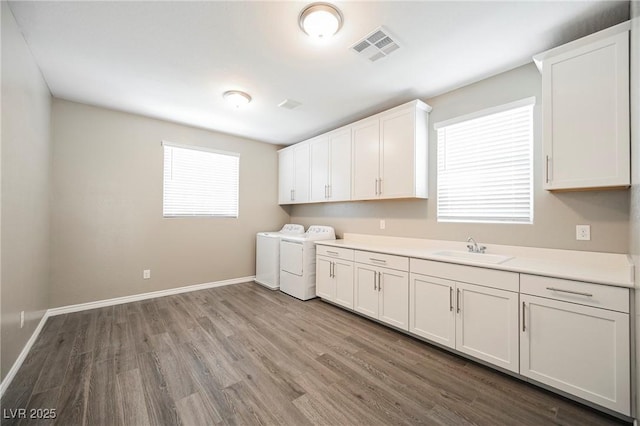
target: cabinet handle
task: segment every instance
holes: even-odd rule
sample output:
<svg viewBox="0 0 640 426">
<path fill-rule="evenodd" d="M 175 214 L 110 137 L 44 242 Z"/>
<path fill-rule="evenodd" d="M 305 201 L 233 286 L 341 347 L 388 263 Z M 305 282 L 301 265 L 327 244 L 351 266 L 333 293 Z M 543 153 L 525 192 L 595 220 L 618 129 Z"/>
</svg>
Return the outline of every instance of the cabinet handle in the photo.
<svg viewBox="0 0 640 426">
<path fill-rule="evenodd" d="M 326 200 L 327 196 L 327 185 L 325 185 L 324 188 L 324 197 Z"/>
<path fill-rule="evenodd" d="M 565 290 L 552 287 L 546 287 L 546 289 L 551 291 L 562 292 L 571 294 L 580 295 L 588 297 L 593 297 L 593 294 L 588 293 L 569 290 Z"/>
<path fill-rule="evenodd" d="M 370 261 L 374 262 L 378 262 L 384 264 L 386 264 L 386 260 L 373 258 L 369 258 Z"/>
<path fill-rule="evenodd" d="M 290 201 L 293 201 L 294 200 L 293 195 L 293 189 L 291 189 L 290 192 Z"/>
<path fill-rule="evenodd" d="M 382 195 L 383 191 L 383 179 L 381 178 L 379 178 L 379 188 L 378 195 Z"/>
<path fill-rule="evenodd" d="M 454 288 L 450 287 L 450 311 L 453 311 L 453 289 Z"/>
<path fill-rule="evenodd" d="M 336 266 L 335 262 L 331 262 L 332 268 L 332 277 L 335 278 L 335 264 Z"/>
<path fill-rule="evenodd" d="M 328 198 L 331 199 L 332 197 L 332 186 L 330 183 L 328 186 L 327 184 L 328 190 Z"/>
<path fill-rule="evenodd" d="M 525 310 L 526 306 L 524 300 L 522 303 L 522 331 L 524 332 L 526 331 L 525 318 Z"/>
<path fill-rule="evenodd" d="M 382 283 L 382 273 L 380 272 L 378 272 L 378 291 L 381 291 Z"/>
<path fill-rule="evenodd" d="M 550 158 L 547 154 L 546 159 L 546 166 L 545 164 L 546 171 L 545 173 L 546 183 L 549 183 L 549 162 Z"/>
<path fill-rule="evenodd" d="M 377 272 L 374 272 L 374 276 L 373 279 L 374 277 L 373 283 L 374 281 L 374 291 L 377 291 Z"/>
<path fill-rule="evenodd" d="M 460 313 L 460 289 L 456 289 L 456 312 L 459 313 Z"/>
<path fill-rule="evenodd" d="M 339 256 L 339 253 L 334 251 L 327 251 L 328 254 L 332 255 Z"/>
<path fill-rule="evenodd" d="M 375 182 L 375 195 L 378 195 L 378 180 L 376 177 Z"/>
</svg>

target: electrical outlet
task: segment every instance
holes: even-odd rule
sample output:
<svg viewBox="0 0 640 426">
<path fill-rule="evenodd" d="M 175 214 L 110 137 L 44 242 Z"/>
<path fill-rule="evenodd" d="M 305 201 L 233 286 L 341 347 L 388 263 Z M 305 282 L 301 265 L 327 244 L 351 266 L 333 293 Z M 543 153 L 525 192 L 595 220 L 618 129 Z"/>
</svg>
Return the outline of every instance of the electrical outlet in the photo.
<svg viewBox="0 0 640 426">
<path fill-rule="evenodd" d="M 591 239 L 590 236 L 590 225 L 576 225 L 576 240 L 581 240 L 588 241 Z"/>
<path fill-rule="evenodd" d="M 151 270 L 147 269 L 148 270 L 143 270 L 143 279 L 150 279 L 151 275 Z"/>
<path fill-rule="evenodd" d="M 380 222 L 380 229 L 383 230 L 386 228 L 386 221 L 383 219 L 381 219 Z"/>
<path fill-rule="evenodd" d="M 21 311 L 20 314 L 20 328 L 23 328 L 24 324 L 24 311 Z"/>
</svg>

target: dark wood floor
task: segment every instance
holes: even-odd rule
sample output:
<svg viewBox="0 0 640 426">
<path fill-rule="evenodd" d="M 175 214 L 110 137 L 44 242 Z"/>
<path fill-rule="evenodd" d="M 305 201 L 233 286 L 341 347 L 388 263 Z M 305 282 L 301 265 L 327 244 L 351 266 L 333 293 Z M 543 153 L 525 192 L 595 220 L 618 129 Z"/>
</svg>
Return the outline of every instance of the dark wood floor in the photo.
<svg viewBox="0 0 640 426">
<path fill-rule="evenodd" d="M 11 409 L 26 408 L 26 416 L 39 413 L 30 409 L 56 409 L 56 425 L 201 425 L 224 424 L 349 425 L 353 424 L 528 425 L 558 424 L 571 425 L 599 425 L 620 423 L 612 418 L 389 329 L 317 300 L 302 302 L 278 292 L 269 291 L 252 282 L 70 314 L 51 317 L 2 400 L 3 424 L 47 424 L 53 421 L 8 419 Z"/>
</svg>

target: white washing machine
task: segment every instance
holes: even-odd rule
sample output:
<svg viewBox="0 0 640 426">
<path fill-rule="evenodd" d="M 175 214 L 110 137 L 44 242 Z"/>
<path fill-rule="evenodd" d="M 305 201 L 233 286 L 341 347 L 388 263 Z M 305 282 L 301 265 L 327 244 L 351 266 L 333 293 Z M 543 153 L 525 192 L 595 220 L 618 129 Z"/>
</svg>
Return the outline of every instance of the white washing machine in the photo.
<svg viewBox="0 0 640 426">
<path fill-rule="evenodd" d="M 300 236 L 282 236 L 280 243 L 280 290 L 290 295 L 302 300 L 308 300 L 316 297 L 316 252 L 315 241 L 322 240 L 335 240 L 335 233 L 333 228 L 328 226 L 321 226 L 313 225 L 308 228 L 307 232 Z"/>
<path fill-rule="evenodd" d="M 298 224 L 286 224 L 280 231 L 272 232 L 261 232 L 257 234 L 256 241 L 256 275 L 255 282 L 265 286 L 273 290 L 277 290 L 280 285 L 280 240 L 282 236 L 289 235 L 303 235 L 305 231 L 303 226 Z"/>
</svg>

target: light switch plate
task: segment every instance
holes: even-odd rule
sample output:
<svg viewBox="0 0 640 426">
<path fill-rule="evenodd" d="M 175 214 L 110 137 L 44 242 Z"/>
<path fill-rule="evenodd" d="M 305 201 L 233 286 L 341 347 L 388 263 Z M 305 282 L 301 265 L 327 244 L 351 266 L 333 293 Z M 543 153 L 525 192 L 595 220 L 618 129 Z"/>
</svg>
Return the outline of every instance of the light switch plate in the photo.
<svg viewBox="0 0 640 426">
<path fill-rule="evenodd" d="M 591 240 L 590 235 L 590 225 L 576 225 L 576 240 L 582 240 L 587 241 Z"/>
<path fill-rule="evenodd" d="M 383 219 L 381 219 L 380 222 L 380 229 L 383 230 L 386 228 L 386 221 Z"/>
<path fill-rule="evenodd" d="M 147 269 L 148 270 L 143 270 L 143 279 L 150 279 L 151 275 L 151 271 Z"/>
</svg>

